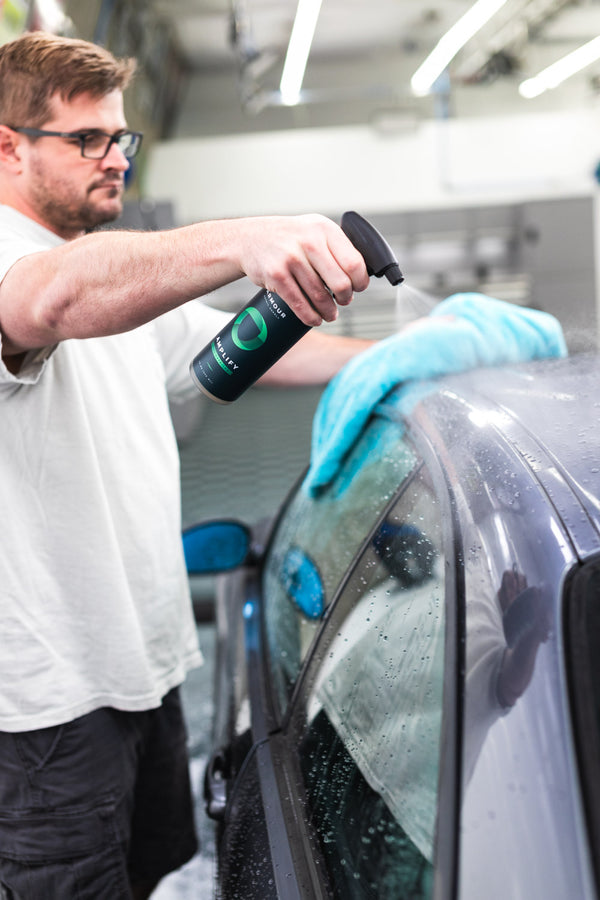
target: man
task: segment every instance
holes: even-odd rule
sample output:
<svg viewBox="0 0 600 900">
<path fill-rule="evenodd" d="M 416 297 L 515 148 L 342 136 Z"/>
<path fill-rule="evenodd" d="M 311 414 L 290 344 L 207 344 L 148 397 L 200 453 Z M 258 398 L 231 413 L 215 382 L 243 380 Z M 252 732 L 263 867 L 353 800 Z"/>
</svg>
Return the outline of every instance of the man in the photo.
<svg viewBox="0 0 600 900">
<path fill-rule="evenodd" d="M 229 316 L 191 300 L 243 275 L 279 293 L 309 326 L 335 318 L 336 303 L 344 305 L 369 283 L 364 261 L 335 223 L 318 216 L 254 218 L 196 224 L 162 233 L 94 232 L 94 227 L 117 218 L 122 208 L 123 180 L 141 137 L 128 131 L 121 98 L 134 66 L 89 43 L 34 32 L 0 47 L 0 309 L 1 499 L 5 523 L 0 562 L 0 884 L 22 900 L 69 898 L 91 900 L 148 897 L 160 877 L 189 859 L 196 850 L 184 731 L 177 689 L 189 669 L 200 662 L 181 548 L 177 449 L 166 401 L 195 391 L 187 371 L 190 358 L 220 329 Z M 370 343 L 309 333 L 265 378 L 273 383 L 321 383 Z"/>
</svg>

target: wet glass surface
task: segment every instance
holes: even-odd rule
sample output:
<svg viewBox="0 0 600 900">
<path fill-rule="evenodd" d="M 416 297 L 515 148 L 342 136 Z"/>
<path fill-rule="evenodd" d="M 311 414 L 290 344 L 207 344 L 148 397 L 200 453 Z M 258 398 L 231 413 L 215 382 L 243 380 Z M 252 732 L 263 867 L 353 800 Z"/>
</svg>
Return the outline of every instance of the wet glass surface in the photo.
<svg viewBox="0 0 600 900">
<path fill-rule="evenodd" d="M 337 897 L 388 900 L 406 896 L 415 899 L 431 897 L 432 885 L 443 688 L 444 638 L 444 558 L 441 545 L 441 522 L 439 506 L 424 468 L 412 478 L 362 554 L 358 566 L 335 604 L 324 645 L 317 646 L 318 670 L 306 704 L 306 728 L 299 752 L 308 801 L 308 818 L 318 836 Z"/>
<path fill-rule="evenodd" d="M 361 547 L 362 543 L 393 496 L 398 486 L 416 464 L 416 455 L 403 438 L 398 423 L 377 420 L 363 435 L 350 455 L 334 485 L 318 498 L 313 498 L 301 489 L 296 493 L 279 528 L 268 557 L 263 579 L 263 594 L 266 603 L 265 619 L 270 662 L 274 686 L 281 710 L 285 709 L 293 685 L 320 623 L 320 615 L 307 614 L 307 610 L 318 607 L 321 614 L 326 611 L 342 579 Z M 300 562 L 294 572 L 290 572 L 290 550 Z M 318 605 L 314 588 L 316 581 L 315 572 L 319 577 Z"/>
</svg>

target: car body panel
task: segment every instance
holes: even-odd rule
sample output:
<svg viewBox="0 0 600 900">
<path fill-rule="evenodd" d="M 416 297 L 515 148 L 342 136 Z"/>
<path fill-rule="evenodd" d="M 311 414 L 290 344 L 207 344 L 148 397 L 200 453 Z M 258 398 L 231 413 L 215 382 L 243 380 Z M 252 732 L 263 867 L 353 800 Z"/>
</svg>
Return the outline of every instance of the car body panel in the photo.
<svg viewBox="0 0 600 900">
<path fill-rule="evenodd" d="M 422 894 L 438 898 L 597 897 L 571 716 L 563 602 L 565 582 L 600 550 L 600 405 L 595 398 L 600 380 L 600 364 L 594 356 L 452 376 L 419 386 L 417 400 L 407 405 L 405 395 L 392 395 L 378 408 L 376 438 L 397 432 L 398 447 L 413 447 L 436 496 L 443 527 L 446 620 L 445 624 L 444 689 L 437 796 L 435 880 Z M 269 853 L 267 880 L 254 870 L 251 881 L 265 884 L 263 896 L 340 897 L 329 885 L 318 820 L 310 813 L 298 748 L 305 746 L 313 686 L 327 675 L 327 657 L 335 646 L 333 630 L 350 628 L 337 609 L 352 583 L 352 564 L 372 552 L 370 532 L 378 533 L 394 504 L 397 484 L 413 484 L 414 468 L 405 457 L 387 501 L 383 494 L 370 514 L 353 518 L 347 557 L 338 559 L 339 574 L 325 583 L 323 609 L 314 613 L 302 603 L 293 615 L 301 619 L 305 645 L 290 672 L 290 684 L 279 685 L 272 655 L 280 634 L 270 616 L 286 601 L 270 602 L 274 582 L 261 576 L 261 564 L 219 580 L 216 747 L 227 749 L 230 790 L 219 857 L 225 884 L 240 862 L 228 835 L 246 818 L 244 857 Z M 266 559 L 276 573 L 272 555 L 293 545 L 303 514 L 307 520 L 302 553 L 310 551 L 312 521 L 317 545 L 329 517 L 313 518 L 310 502 L 300 497 L 301 487 L 276 523 Z M 376 441 L 347 475 L 344 490 L 369 459 L 377 461 Z M 308 571 L 311 586 L 324 564 L 296 568 L 294 576 Z M 245 812 L 240 798 L 254 796 L 254 813 Z M 340 493 L 331 508 L 340 509 L 347 500 Z M 376 896 L 358 887 L 352 897 Z M 297 604 L 297 579 L 288 598 Z M 237 875 L 237 889 L 244 895 L 244 877 Z M 358 687 L 351 702 L 365 702 Z"/>
<path fill-rule="evenodd" d="M 598 453 L 600 438 L 600 403 L 597 380 L 600 374 L 598 359 L 595 355 L 583 355 L 569 360 L 547 360 L 503 370 L 485 369 L 466 376 L 450 377 L 444 380 L 445 389 L 471 406 L 472 425 L 476 428 L 494 423 L 532 470 L 564 523 L 569 535 L 581 558 L 597 550 L 600 527 L 600 504 L 598 489 L 600 482 L 600 463 Z"/>
<path fill-rule="evenodd" d="M 565 577 L 579 560 L 599 551 L 597 498 L 600 494 L 597 462 L 600 458 L 598 406 L 589 380 L 587 394 L 581 395 L 582 382 L 600 375 L 595 360 L 578 360 L 567 366 L 556 362 L 526 366 L 514 372 L 504 372 L 501 384 L 494 370 L 477 373 L 477 378 L 446 379 L 444 391 L 427 398 L 416 418 L 431 432 L 438 425 L 442 436 L 436 452 L 446 455 L 445 468 L 454 470 L 455 483 L 469 488 L 463 497 L 455 491 L 465 555 L 467 648 L 465 675 L 460 897 L 533 896 L 537 897 L 594 896 L 567 699 L 562 630 L 562 590 Z M 551 611 L 550 636 L 537 652 L 531 681 L 510 712 L 482 710 L 481 689 L 473 684 L 493 669 L 495 630 L 501 627 L 492 604 L 477 603 L 475 583 L 485 576 L 477 571 L 477 555 L 495 562 L 496 570 L 485 577 L 500 586 L 502 572 L 513 567 L 524 572 L 529 583 L 548 586 L 547 602 Z M 585 434 L 586 452 L 573 456 L 573 433 Z M 584 424 L 576 425 L 582 405 L 589 416 Z M 528 468 L 535 474 L 536 483 L 528 481 Z M 562 373 L 558 393 L 554 373 Z M 427 413 L 434 421 L 426 425 Z"/>
</svg>

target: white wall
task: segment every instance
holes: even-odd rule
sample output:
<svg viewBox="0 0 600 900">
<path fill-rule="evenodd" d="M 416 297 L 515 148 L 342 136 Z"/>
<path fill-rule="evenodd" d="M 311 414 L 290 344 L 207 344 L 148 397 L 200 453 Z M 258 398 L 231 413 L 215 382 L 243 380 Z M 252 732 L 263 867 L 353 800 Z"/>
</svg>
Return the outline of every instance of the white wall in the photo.
<svg viewBox="0 0 600 900">
<path fill-rule="evenodd" d="M 169 199 L 174 203 L 177 221 L 181 224 L 201 219 L 269 213 L 296 213 L 316 211 L 336 216 L 350 207 L 366 213 L 429 208 L 459 207 L 563 196 L 591 195 L 594 190 L 593 174 L 600 157 L 600 110 L 586 109 L 554 114 L 431 121 L 403 135 L 384 135 L 366 127 L 314 129 L 165 142 L 154 146 L 144 177 L 144 194 L 154 200 Z"/>
</svg>

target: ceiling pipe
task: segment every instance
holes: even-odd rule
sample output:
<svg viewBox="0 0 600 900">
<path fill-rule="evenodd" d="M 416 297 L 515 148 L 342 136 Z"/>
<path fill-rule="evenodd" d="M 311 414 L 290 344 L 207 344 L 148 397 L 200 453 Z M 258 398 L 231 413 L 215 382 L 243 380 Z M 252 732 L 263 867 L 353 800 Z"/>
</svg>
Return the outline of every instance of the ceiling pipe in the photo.
<svg viewBox="0 0 600 900">
<path fill-rule="evenodd" d="M 491 60 L 503 53 L 517 60 L 526 45 L 532 42 L 541 31 L 544 25 L 551 21 L 564 7 L 571 4 L 572 0 L 524 0 L 520 9 L 509 16 L 504 23 L 486 36 L 479 47 L 466 55 L 453 71 L 453 80 L 465 83 L 476 83 L 486 75 Z"/>
<path fill-rule="evenodd" d="M 474 4 L 441 38 L 433 50 L 413 75 L 411 82 L 411 87 L 415 95 L 421 97 L 427 96 L 431 91 L 434 84 L 464 45 L 494 16 L 508 0 L 477 0 Z"/>
</svg>

